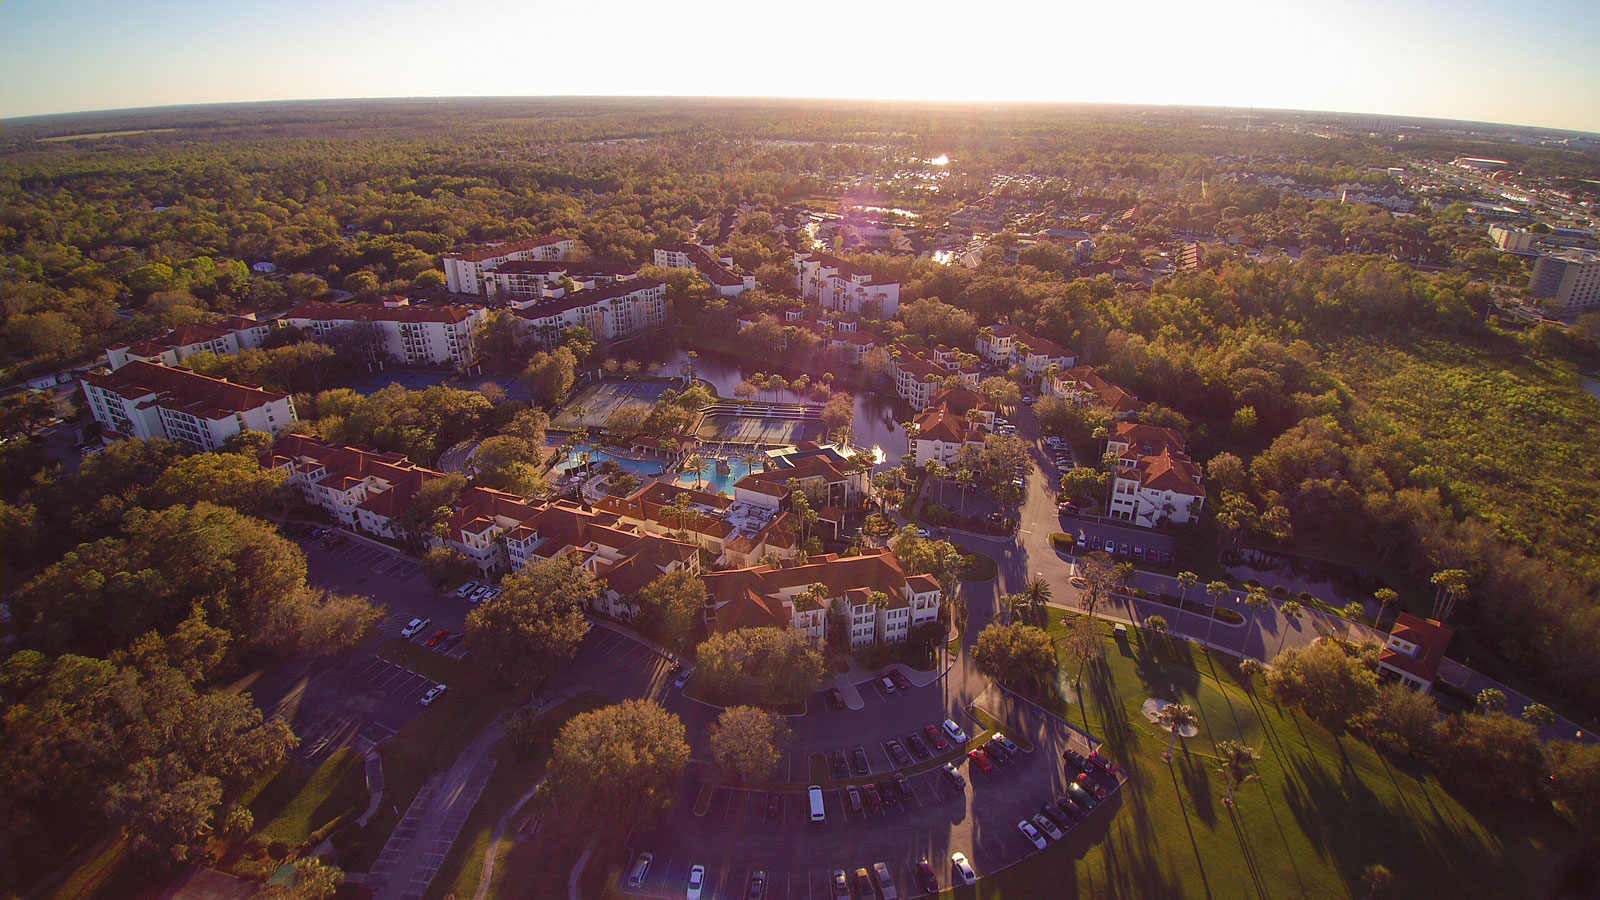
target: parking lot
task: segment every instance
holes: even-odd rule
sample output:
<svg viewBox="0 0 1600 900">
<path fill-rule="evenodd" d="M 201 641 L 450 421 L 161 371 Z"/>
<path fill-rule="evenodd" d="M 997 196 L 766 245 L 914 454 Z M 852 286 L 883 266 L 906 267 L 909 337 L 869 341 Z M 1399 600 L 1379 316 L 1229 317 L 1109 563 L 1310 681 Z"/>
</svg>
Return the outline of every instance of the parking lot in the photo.
<svg viewBox="0 0 1600 900">
<path fill-rule="evenodd" d="M 315 764 L 356 738 L 375 745 L 404 727 L 421 710 L 417 702 L 435 682 L 403 666 L 371 654 L 359 654 L 318 674 L 280 700 L 268 713 L 284 715 L 302 740 L 295 754 L 307 764 Z"/>
<path fill-rule="evenodd" d="M 981 877 L 1037 851 L 1017 830 L 1016 822 L 1066 790 L 1059 755 L 1068 745 L 1086 751 L 1087 737 L 1057 721 L 997 695 L 986 695 L 982 702 L 1019 734 L 1029 734 L 1036 747 L 990 772 L 974 771 L 964 759 L 960 768 L 969 784 L 958 790 L 936 768 L 907 776 L 911 796 L 875 811 L 849 812 L 844 788 L 824 789 L 825 823 L 812 823 L 805 791 L 780 792 L 778 812 L 770 814 L 768 791 L 726 786 L 714 787 L 702 815 L 693 812 L 705 773 L 683 779 L 674 808 L 657 829 L 630 836 L 629 861 L 639 852 L 651 852 L 655 858 L 636 896 L 681 897 L 691 865 L 707 866 L 707 897 L 743 897 L 752 870 L 765 871 L 769 900 L 820 900 L 831 897 L 831 873 L 884 862 L 890 868 L 902 897 L 923 895 L 912 869 L 919 858 L 929 858 L 944 885 L 950 885 L 949 855 L 957 850 L 969 856 Z M 1120 804 L 1116 793 L 1064 836 L 1067 851 L 1079 857 L 1104 833 Z M 891 763 L 879 742 L 867 747 L 875 775 L 889 776 Z"/>
</svg>

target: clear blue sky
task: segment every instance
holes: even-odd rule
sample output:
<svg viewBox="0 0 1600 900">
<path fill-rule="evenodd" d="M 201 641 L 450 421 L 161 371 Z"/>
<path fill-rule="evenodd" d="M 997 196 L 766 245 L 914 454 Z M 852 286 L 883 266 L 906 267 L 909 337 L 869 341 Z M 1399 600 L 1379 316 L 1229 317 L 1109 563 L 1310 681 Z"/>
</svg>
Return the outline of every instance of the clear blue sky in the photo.
<svg viewBox="0 0 1600 900">
<path fill-rule="evenodd" d="M 1600 131 L 1600 0 L 996 0 L 903 4 L 869 0 L 678 0 L 284 0 L 277 2 L 170 0 L 5 0 L 0 3 L 0 116 L 187 103 L 347 97 L 581 94 L 782 96 L 1151 103 L 1295 108 L 1456 118 Z"/>
</svg>

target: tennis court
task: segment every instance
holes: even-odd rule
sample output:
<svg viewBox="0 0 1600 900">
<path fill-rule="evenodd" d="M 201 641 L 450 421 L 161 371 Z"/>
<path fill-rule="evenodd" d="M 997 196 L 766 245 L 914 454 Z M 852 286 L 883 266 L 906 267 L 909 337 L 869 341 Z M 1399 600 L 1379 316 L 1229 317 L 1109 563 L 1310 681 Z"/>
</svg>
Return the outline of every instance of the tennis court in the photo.
<svg viewBox="0 0 1600 900">
<path fill-rule="evenodd" d="M 665 392 L 682 383 L 675 379 L 607 379 L 582 387 L 551 422 L 551 428 L 570 431 L 582 428 L 601 428 L 614 410 L 625 405 L 653 406 Z"/>
<path fill-rule="evenodd" d="M 704 444 L 778 445 L 793 444 L 810 438 L 821 431 L 821 423 L 814 419 L 768 418 L 761 416 L 720 412 L 712 412 L 703 417 L 695 437 Z"/>
</svg>

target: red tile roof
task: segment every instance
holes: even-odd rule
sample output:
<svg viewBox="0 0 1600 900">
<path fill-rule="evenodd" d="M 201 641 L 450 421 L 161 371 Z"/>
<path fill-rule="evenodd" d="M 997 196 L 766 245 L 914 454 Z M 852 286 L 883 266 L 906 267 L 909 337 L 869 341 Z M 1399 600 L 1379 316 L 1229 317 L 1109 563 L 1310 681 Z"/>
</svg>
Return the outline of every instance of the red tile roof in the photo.
<svg viewBox="0 0 1600 900">
<path fill-rule="evenodd" d="M 1420 618 L 1401 611 L 1391 629 L 1391 636 L 1415 644 L 1418 648 L 1416 656 L 1406 655 L 1386 646 L 1380 655 L 1379 662 L 1401 670 L 1426 682 L 1433 682 L 1453 635 L 1453 630 L 1436 620 Z"/>
<path fill-rule="evenodd" d="M 216 419 L 253 409 L 288 397 L 287 393 L 195 373 L 188 370 L 142 360 L 135 360 L 108 374 L 91 373 L 84 376 L 85 382 L 129 400 L 155 395 L 150 402 L 155 405 L 208 419 Z"/>
<path fill-rule="evenodd" d="M 458 259 L 470 262 L 480 262 L 521 252 L 572 240 L 573 239 L 551 234 L 545 234 L 522 240 L 503 243 L 466 252 L 447 254 L 446 259 Z"/>
</svg>

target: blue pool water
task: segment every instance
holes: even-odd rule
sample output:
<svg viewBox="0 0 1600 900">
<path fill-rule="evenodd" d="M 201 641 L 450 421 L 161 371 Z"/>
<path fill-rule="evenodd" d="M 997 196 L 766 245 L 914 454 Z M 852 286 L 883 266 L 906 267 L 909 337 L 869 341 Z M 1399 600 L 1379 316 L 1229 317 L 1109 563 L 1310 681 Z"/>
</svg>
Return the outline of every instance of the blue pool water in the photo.
<svg viewBox="0 0 1600 900">
<path fill-rule="evenodd" d="M 567 458 L 556 463 L 552 468 L 552 472 L 559 474 L 582 465 L 581 453 L 587 451 L 592 465 L 597 465 L 607 459 L 615 460 L 623 469 L 640 476 L 648 476 L 660 473 L 662 469 L 662 461 L 650 459 L 641 460 L 618 456 L 598 447 L 581 445 L 569 452 Z"/>
<path fill-rule="evenodd" d="M 739 459 L 730 460 L 731 473 L 723 476 L 717 472 L 716 460 L 708 458 L 701 470 L 700 481 L 701 489 L 711 493 L 725 493 L 732 497 L 734 490 L 734 484 L 750 472 L 750 467 Z M 696 478 L 694 471 L 688 471 L 677 475 L 676 483 L 690 487 L 695 486 Z"/>
</svg>

